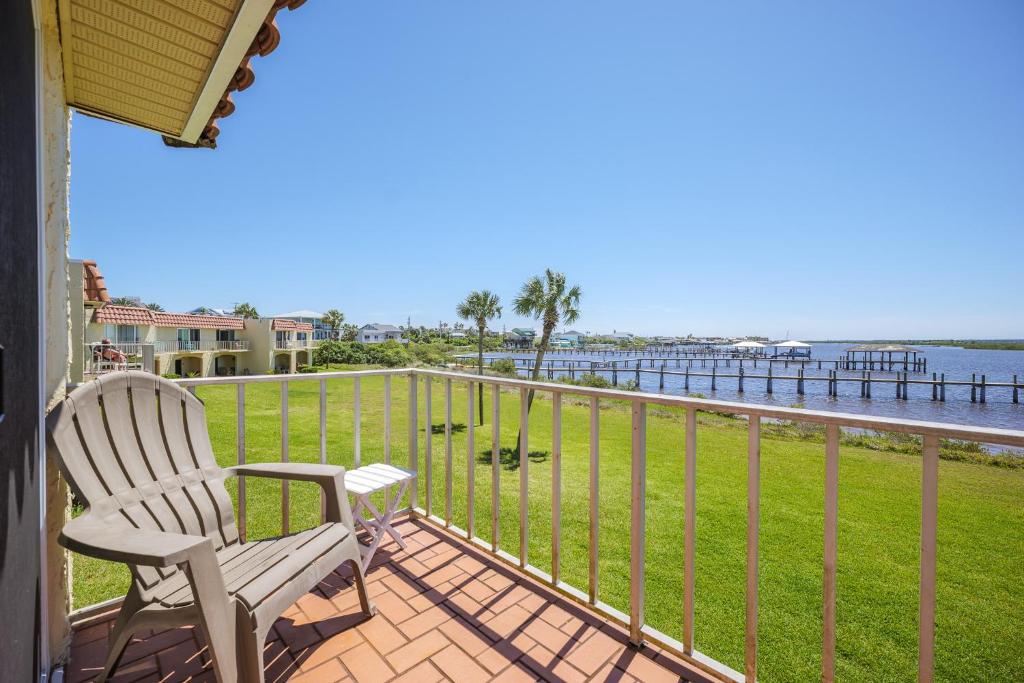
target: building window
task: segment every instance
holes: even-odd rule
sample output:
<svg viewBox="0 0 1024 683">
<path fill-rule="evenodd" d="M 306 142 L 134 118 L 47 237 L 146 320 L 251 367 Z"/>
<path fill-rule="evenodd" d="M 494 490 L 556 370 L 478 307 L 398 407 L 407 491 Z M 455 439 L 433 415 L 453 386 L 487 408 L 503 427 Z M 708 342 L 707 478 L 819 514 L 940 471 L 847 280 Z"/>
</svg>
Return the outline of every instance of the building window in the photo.
<svg viewBox="0 0 1024 683">
<path fill-rule="evenodd" d="M 123 344 L 128 343 L 138 343 L 140 339 L 137 325 L 104 325 L 104 338 L 109 340 L 113 343 Z"/>
<path fill-rule="evenodd" d="M 216 330 L 216 340 L 224 342 L 231 342 L 236 341 L 235 330 Z"/>
</svg>

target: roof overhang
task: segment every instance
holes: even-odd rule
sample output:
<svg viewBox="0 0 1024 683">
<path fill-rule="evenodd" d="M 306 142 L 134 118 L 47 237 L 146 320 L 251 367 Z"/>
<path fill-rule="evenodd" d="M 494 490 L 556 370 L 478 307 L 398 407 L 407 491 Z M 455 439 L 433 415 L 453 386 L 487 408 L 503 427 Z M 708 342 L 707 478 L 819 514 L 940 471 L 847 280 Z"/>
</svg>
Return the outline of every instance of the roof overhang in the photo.
<svg viewBox="0 0 1024 683">
<path fill-rule="evenodd" d="M 230 92 L 248 87 L 254 78 L 247 62 L 252 56 L 269 54 L 280 41 L 273 17 L 281 7 L 297 8 L 304 0 L 149 0 L 137 3 L 121 3 L 110 0 L 57 0 L 61 29 L 66 98 L 69 106 L 88 114 L 162 133 L 170 144 L 213 146 L 218 131 L 214 121 L 235 111 Z"/>
</svg>

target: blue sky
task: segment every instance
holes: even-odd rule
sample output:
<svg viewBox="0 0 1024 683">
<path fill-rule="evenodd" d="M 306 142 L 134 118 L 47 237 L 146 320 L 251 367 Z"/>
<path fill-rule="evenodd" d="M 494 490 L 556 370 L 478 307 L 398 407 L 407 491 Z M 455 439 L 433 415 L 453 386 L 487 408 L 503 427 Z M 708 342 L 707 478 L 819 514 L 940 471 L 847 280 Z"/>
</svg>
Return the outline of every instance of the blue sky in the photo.
<svg viewBox="0 0 1024 683">
<path fill-rule="evenodd" d="M 1023 337 L 1024 314 L 1024 4 L 1014 0 L 837 3 L 553 2 L 388 2 L 313 0 L 278 17 L 282 43 L 272 55 L 255 60 L 256 84 L 235 96 L 237 112 L 223 121 L 217 151 L 169 149 L 153 134 L 75 114 L 72 127 L 72 257 L 97 259 L 114 295 L 137 295 L 174 311 L 250 300 L 262 313 L 339 307 L 351 322 L 432 323 L 455 320 L 454 306 L 471 289 L 488 288 L 500 294 L 509 312 L 497 325 L 517 326 L 510 303 L 522 280 L 550 266 L 584 288 L 582 330 L 677 334 L 761 334 L 773 337 Z"/>
</svg>

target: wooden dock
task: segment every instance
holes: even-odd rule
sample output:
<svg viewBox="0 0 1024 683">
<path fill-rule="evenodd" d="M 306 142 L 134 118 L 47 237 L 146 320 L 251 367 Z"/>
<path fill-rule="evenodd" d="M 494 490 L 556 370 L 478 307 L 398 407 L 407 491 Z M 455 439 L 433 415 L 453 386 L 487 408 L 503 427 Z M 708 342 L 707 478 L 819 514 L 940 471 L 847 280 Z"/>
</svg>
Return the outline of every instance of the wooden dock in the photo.
<svg viewBox="0 0 1024 683">
<path fill-rule="evenodd" d="M 550 358 L 547 351 L 545 363 L 554 363 L 554 367 L 567 368 L 574 364 L 578 367 L 616 367 L 620 369 L 630 369 L 636 367 L 658 368 L 664 365 L 677 368 L 738 368 L 781 367 L 785 369 L 794 367 L 855 371 L 901 371 L 927 373 L 927 359 L 923 357 L 912 359 L 859 359 L 848 357 L 833 359 L 820 359 L 784 356 L 773 357 L 724 354 L 715 355 L 697 354 L 693 355 L 641 356 L 615 358 L 587 359 L 558 357 L 559 353 Z M 533 358 L 527 355 L 508 355 L 517 365 L 521 362 L 532 368 Z"/>
<path fill-rule="evenodd" d="M 892 376 L 878 377 L 870 370 L 860 370 L 859 376 L 839 375 L 844 368 L 827 369 L 827 375 L 807 375 L 804 363 L 797 364 L 796 373 L 775 374 L 769 362 L 764 373 L 749 373 L 741 363 L 733 372 L 719 372 L 719 365 L 703 365 L 711 372 L 694 372 L 690 364 L 682 365 L 686 360 L 697 361 L 702 359 L 670 359 L 679 361 L 683 369 L 673 369 L 665 359 L 652 359 L 663 361 L 656 367 L 642 367 L 649 359 L 638 360 L 627 365 L 620 361 L 608 362 L 561 359 L 550 359 L 543 364 L 542 372 L 549 381 L 561 375 L 574 380 L 580 375 L 593 374 L 609 377 L 613 386 L 619 386 L 620 374 L 625 379 L 633 379 L 639 385 L 642 376 L 657 375 L 659 389 L 664 390 L 666 377 L 681 377 L 684 391 L 689 391 L 691 380 L 710 379 L 710 390 L 715 392 L 722 381 L 734 382 L 737 393 L 744 393 L 750 380 L 763 381 L 765 393 L 774 394 L 775 384 L 779 382 L 796 382 L 796 395 L 804 396 L 807 383 L 819 382 L 827 383 L 827 396 L 838 397 L 841 385 L 853 385 L 858 388 L 860 397 L 870 399 L 874 388 L 876 392 L 887 387 L 895 392 L 895 399 L 910 400 L 910 386 L 930 387 L 930 401 L 946 402 L 948 387 L 970 387 L 970 399 L 972 403 L 986 404 L 990 390 L 1007 390 L 1013 404 L 1018 404 L 1023 385 L 1015 374 L 1010 381 L 989 381 L 986 375 L 973 374 L 971 379 L 947 379 L 944 373 L 932 373 L 932 377 L 911 377 L 909 371 L 899 370 Z M 526 362 L 522 364 L 514 358 L 518 372 L 528 375 L 532 370 L 532 363 Z M 488 358 L 489 364 L 497 359 Z"/>
</svg>

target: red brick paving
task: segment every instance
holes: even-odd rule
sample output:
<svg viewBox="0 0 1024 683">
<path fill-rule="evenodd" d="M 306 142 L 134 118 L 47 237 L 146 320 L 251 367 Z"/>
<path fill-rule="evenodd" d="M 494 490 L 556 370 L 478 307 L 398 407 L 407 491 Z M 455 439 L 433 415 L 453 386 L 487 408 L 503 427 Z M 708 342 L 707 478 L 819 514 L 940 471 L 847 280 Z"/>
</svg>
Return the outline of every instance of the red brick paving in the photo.
<svg viewBox="0 0 1024 683">
<path fill-rule="evenodd" d="M 424 683 L 435 681 L 706 681 L 700 673 L 655 647 L 631 648 L 624 630 L 493 559 L 449 534 L 423 521 L 405 520 L 396 526 L 409 544 L 406 552 L 391 544 L 379 550 L 366 579 L 379 613 L 369 620 L 363 616 L 347 569 L 340 569 L 297 602 L 276 623 L 264 648 L 267 683 L 356 681 L 360 683 L 396 680 Z M 140 681 L 214 681 L 202 635 L 188 627 L 152 634 L 138 634 L 128 648 L 113 681 L 124 683 Z M 74 683 L 91 680 L 99 672 L 107 649 L 106 638 L 115 615 L 75 630 L 66 681 Z"/>
</svg>

